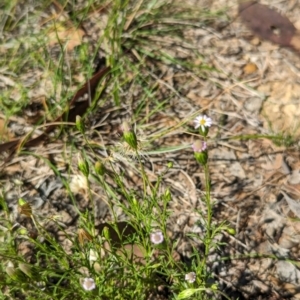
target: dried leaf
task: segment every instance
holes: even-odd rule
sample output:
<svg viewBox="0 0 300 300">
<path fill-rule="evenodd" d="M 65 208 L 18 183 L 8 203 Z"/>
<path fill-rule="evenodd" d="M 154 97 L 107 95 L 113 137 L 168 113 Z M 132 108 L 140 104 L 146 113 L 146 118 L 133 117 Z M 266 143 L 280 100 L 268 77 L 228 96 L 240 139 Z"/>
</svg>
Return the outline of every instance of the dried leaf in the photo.
<svg viewBox="0 0 300 300">
<path fill-rule="evenodd" d="M 95 94 L 96 88 L 100 80 L 110 71 L 110 67 L 105 67 L 101 69 L 97 72 L 97 73 L 93 75 L 93 77 L 84 84 L 82 88 L 79 89 L 73 97 L 70 103 L 70 109 L 67 113 L 63 114 L 62 119 L 67 119 L 68 122 L 75 122 L 76 118 L 77 115 L 82 116 L 84 115 L 86 111 L 89 106 L 89 99 L 79 102 L 76 103 L 77 99 L 78 100 L 86 94 L 90 96 L 91 100 L 93 98 Z"/>
<path fill-rule="evenodd" d="M 87 242 L 92 241 L 93 237 L 84 229 L 83 228 L 79 228 L 77 231 L 78 239 L 80 245 L 82 246 Z"/>
<path fill-rule="evenodd" d="M 62 26 L 56 26 L 50 33 L 48 37 L 49 37 L 49 46 L 51 46 L 60 43 L 66 44 L 66 50 L 68 51 L 72 51 L 76 46 L 80 45 L 82 41 L 82 37 L 83 37 L 85 33 L 82 29 L 73 27 L 69 28 L 66 28 Z"/>
<path fill-rule="evenodd" d="M 261 38 L 271 41 L 282 46 L 292 46 L 291 42 L 297 30 L 291 21 L 287 17 L 283 16 L 279 13 L 265 5 L 258 3 L 255 1 L 246 1 L 239 4 L 239 13 L 243 21 L 253 32 L 255 34 Z"/>
<path fill-rule="evenodd" d="M 14 148 L 19 144 L 20 140 L 21 139 L 17 139 L 15 140 L 11 140 L 13 141 L 6 142 L 2 144 L 0 144 L 0 153 L 5 151 L 9 151 Z"/>
</svg>

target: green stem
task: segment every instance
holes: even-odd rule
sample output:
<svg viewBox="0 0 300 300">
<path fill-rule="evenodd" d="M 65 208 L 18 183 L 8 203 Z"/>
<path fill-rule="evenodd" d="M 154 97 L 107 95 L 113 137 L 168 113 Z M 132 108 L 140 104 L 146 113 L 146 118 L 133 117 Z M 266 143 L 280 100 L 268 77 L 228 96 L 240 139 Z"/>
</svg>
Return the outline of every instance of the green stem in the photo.
<svg viewBox="0 0 300 300">
<path fill-rule="evenodd" d="M 206 230 L 205 239 L 204 238 L 205 249 L 204 256 L 202 262 L 202 271 L 206 282 L 207 280 L 207 267 L 206 269 L 207 260 L 211 246 L 212 236 L 213 234 L 211 226 L 212 222 L 212 211 L 211 196 L 210 198 L 211 192 L 210 177 L 209 170 L 209 166 L 207 162 L 206 162 L 204 166 L 205 184 L 205 200 L 207 208 Z"/>
<path fill-rule="evenodd" d="M 205 186 L 206 194 L 205 196 L 207 208 L 207 230 L 205 242 L 205 257 L 207 257 L 208 256 L 211 242 L 212 234 L 211 226 L 212 218 L 212 209 L 210 193 L 210 177 L 208 164 L 205 164 L 204 168 L 205 176 Z"/>
</svg>

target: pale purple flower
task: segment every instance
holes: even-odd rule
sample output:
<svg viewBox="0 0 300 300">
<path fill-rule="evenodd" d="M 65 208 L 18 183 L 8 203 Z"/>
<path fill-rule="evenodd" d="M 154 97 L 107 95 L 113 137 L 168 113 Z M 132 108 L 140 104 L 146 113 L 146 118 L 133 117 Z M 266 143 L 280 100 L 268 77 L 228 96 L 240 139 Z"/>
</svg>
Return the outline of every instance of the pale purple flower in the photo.
<svg viewBox="0 0 300 300">
<path fill-rule="evenodd" d="M 150 234 L 150 239 L 153 244 L 159 244 L 163 242 L 164 241 L 164 237 L 161 231 L 156 232 Z"/>
<path fill-rule="evenodd" d="M 201 115 L 199 116 L 194 119 L 194 123 L 195 129 L 198 129 L 200 126 L 203 132 L 204 132 L 206 127 L 210 127 L 212 124 L 212 119 L 208 117 L 205 115 Z"/>
<path fill-rule="evenodd" d="M 192 148 L 194 152 L 202 152 L 206 150 L 207 148 L 207 143 L 204 141 L 196 140 L 198 141 L 196 141 L 192 144 Z"/>
<path fill-rule="evenodd" d="M 189 283 L 193 283 L 196 279 L 196 273 L 194 272 L 189 272 L 191 273 L 187 273 L 185 276 L 185 280 L 189 282 Z"/>
<path fill-rule="evenodd" d="M 85 279 L 80 279 L 80 282 L 84 290 L 89 291 L 90 291 L 96 288 L 96 286 L 95 282 L 93 278 L 83 278 Z"/>
</svg>

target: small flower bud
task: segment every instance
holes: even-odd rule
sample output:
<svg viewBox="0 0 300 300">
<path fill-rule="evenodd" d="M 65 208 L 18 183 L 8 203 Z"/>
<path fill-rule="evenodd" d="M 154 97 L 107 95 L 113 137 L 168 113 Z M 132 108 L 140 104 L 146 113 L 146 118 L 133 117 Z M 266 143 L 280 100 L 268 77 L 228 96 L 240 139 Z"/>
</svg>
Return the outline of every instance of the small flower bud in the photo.
<svg viewBox="0 0 300 300">
<path fill-rule="evenodd" d="M 169 169 L 173 167 L 173 162 L 169 162 L 168 161 L 167 166 Z"/>
<path fill-rule="evenodd" d="M 207 162 L 208 158 L 207 152 L 202 152 L 200 153 L 198 152 L 194 154 L 196 161 L 200 164 L 204 166 Z"/>
<path fill-rule="evenodd" d="M 78 49 L 75 50 L 78 50 L 78 56 L 80 60 L 80 61 L 85 62 L 87 60 L 88 46 L 86 43 L 82 43 Z"/>
<path fill-rule="evenodd" d="M 5 270 L 6 272 L 13 280 L 21 282 L 25 282 L 26 281 L 26 277 L 25 276 L 20 270 L 15 268 L 12 264 L 9 264 L 6 268 Z"/>
<path fill-rule="evenodd" d="M 110 235 L 109 228 L 105 226 L 105 228 L 104 226 L 102 233 L 103 231 L 103 235 L 108 242 L 110 239 Z"/>
<path fill-rule="evenodd" d="M 89 258 L 90 262 L 94 262 L 98 260 L 99 259 L 99 255 L 98 254 L 94 249 L 90 249 L 89 254 Z"/>
<path fill-rule="evenodd" d="M 171 200 L 171 194 L 169 189 L 167 188 L 164 195 L 166 200 L 169 201 Z"/>
<path fill-rule="evenodd" d="M 104 165 L 104 164 L 99 161 L 98 160 L 95 164 L 95 171 L 99 176 L 103 176 L 105 174 L 106 170 L 105 166 Z"/>
<path fill-rule="evenodd" d="M 226 231 L 231 235 L 235 235 L 236 234 L 236 230 L 233 228 L 227 228 Z"/>
<path fill-rule="evenodd" d="M 23 199 L 21 197 L 18 201 L 18 210 L 19 214 L 24 215 L 25 215 L 25 216 L 30 218 L 32 215 L 32 209 L 30 204 Z"/>
<path fill-rule="evenodd" d="M 18 234 L 20 235 L 27 236 L 28 234 L 28 230 L 25 228 L 23 227 L 18 229 Z"/>
<path fill-rule="evenodd" d="M 220 232 L 221 231 L 225 231 L 229 234 L 231 235 L 235 235 L 236 234 L 236 230 L 234 228 L 230 227 L 226 224 L 223 224 L 223 225 L 219 227 Z"/>
<path fill-rule="evenodd" d="M 83 134 L 84 132 L 84 125 L 80 116 L 78 115 L 76 115 L 76 122 L 75 120 L 76 128 Z"/>
<path fill-rule="evenodd" d="M 27 203 L 23 198 L 19 198 L 18 201 L 19 206 L 22 206 L 27 204 Z"/>
<path fill-rule="evenodd" d="M 135 207 L 136 206 L 138 205 L 138 202 L 136 198 L 134 197 L 133 196 L 132 203 Z"/>
<path fill-rule="evenodd" d="M 199 134 L 203 136 L 204 137 L 206 137 L 208 135 L 209 129 L 208 127 L 204 127 L 204 130 L 203 127 L 200 127 L 199 130 Z"/>
<path fill-rule="evenodd" d="M 123 122 L 122 127 L 124 141 L 125 140 L 129 146 L 135 150 L 137 150 L 138 143 L 137 142 L 137 138 L 133 130 L 132 130 L 127 122 Z"/>
<path fill-rule="evenodd" d="M 32 266 L 28 264 L 24 263 L 19 263 L 18 266 L 21 271 L 28 276 L 28 277 L 33 278 L 34 273 L 33 270 Z"/>
<path fill-rule="evenodd" d="M 81 171 L 84 176 L 88 177 L 89 175 L 89 166 L 87 161 L 80 158 L 78 162 L 78 167 L 80 171 Z"/>
<path fill-rule="evenodd" d="M 10 266 L 7 266 L 5 270 L 6 272 L 9 276 L 10 277 L 14 280 L 17 280 L 16 273 L 16 269 L 14 267 Z"/>
</svg>

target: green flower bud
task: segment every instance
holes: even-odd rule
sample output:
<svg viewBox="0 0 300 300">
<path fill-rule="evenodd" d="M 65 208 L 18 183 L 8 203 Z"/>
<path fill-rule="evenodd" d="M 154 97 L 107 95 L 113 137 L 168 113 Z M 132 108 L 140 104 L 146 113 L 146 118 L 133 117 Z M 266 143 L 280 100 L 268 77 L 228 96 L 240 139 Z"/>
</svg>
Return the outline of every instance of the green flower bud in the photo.
<svg viewBox="0 0 300 300">
<path fill-rule="evenodd" d="M 136 206 L 138 205 L 138 202 L 136 198 L 134 197 L 133 196 L 132 203 L 135 207 Z"/>
<path fill-rule="evenodd" d="M 207 152 L 202 152 L 200 153 L 198 152 L 194 154 L 194 156 L 196 160 L 199 164 L 204 165 L 202 166 L 206 165 L 208 159 L 208 155 Z"/>
<path fill-rule="evenodd" d="M 28 276 L 28 277 L 33 278 L 34 274 L 33 267 L 31 265 L 24 263 L 19 263 L 18 266 L 21 271 Z"/>
<path fill-rule="evenodd" d="M 109 228 L 105 226 L 103 229 L 103 235 L 108 242 L 110 239 L 110 235 Z"/>
<path fill-rule="evenodd" d="M 78 167 L 81 172 L 82 172 L 84 176 L 88 177 L 89 175 L 89 166 L 87 162 L 87 161 L 80 159 L 78 163 Z"/>
<path fill-rule="evenodd" d="M 226 231 L 231 235 L 235 235 L 236 234 L 236 230 L 233 228 L 227 228 Z"/>
<path fill-rule="evenodd" d="M 95 164 L 95 171 L 98 175 L 103 176 L 105 174 L 106 170 L 105 166 L 104 165 L 104 164 L 99 161 L 98 160 Z"/>
<path fill-rule="evenodd" d="M 26 278 L 24 274 L 20 270 L 15 268 L 12 264 L 9 264 L 9 266 L 7 266 L 5 270 L 9 277 L 16 281 L 22 282 L 22 283 L 26 281 Z"/>
<path fill-rule="evenodd" d="M 203 136 L 204 137 L 206 137 L 208 135 L 209 129 L 208 127 L 203 127 L 205 128 L 201 127 L 199 129 L 199 134 Z"/>
<path fill-rule="evenodd" d="M 132 130 L 127 122 L 123 122 L 122 126 L 123 136 L 124 139 L 127 143 L 132 149 L 137 150 L 138 147 L 137 138 L 133 130 Z"/>
<path fill-rule="evenodd" d="M 28 236 L 28 230 L 25 228 L 19 228 L 18 230 L 18 234 L 26 236 L 27 234 Z"/>
<path fill-rule="evenodd" d="M 167 166 L 169 169 L 173 167 L 173 162 L 169 162 L 168 161 Z"/>
<path fill-rule="evenodd" d="M 78 115 L 76 115 L 76 122 L 75 120 L 76 128 L 83 134 L 84 132 L 84 125 L 80 116 Z"/>
<path fill-rule="evenodd" d="M 169 189 L 167 188 L 164 195 L 166 200 L 169 201 L 171 200 L 171 194 Z"/>
<path fill-rule="evenodd" d="M 19 206 L 22 206 L 27 204 L 27 203 L 24 199 L 20 198 L 19 198 L 18 202 Z"/>
<path fill-rule="evenodd" d="M 88 50 L 87 44 L 82 43 L 80 46 L 80 48 L 78 49 L 80 61 L 85 61 L 87 60 L 87 56 Z"/>
<path fill-rule="evenodd" d="M 30 218 L 32 215 L 32 209 L 30 204 L 23 199 L 21 197 L 18 201 L 18 210 L 19 214 L 25 215 L 25 216 Z"/>
</svg>

